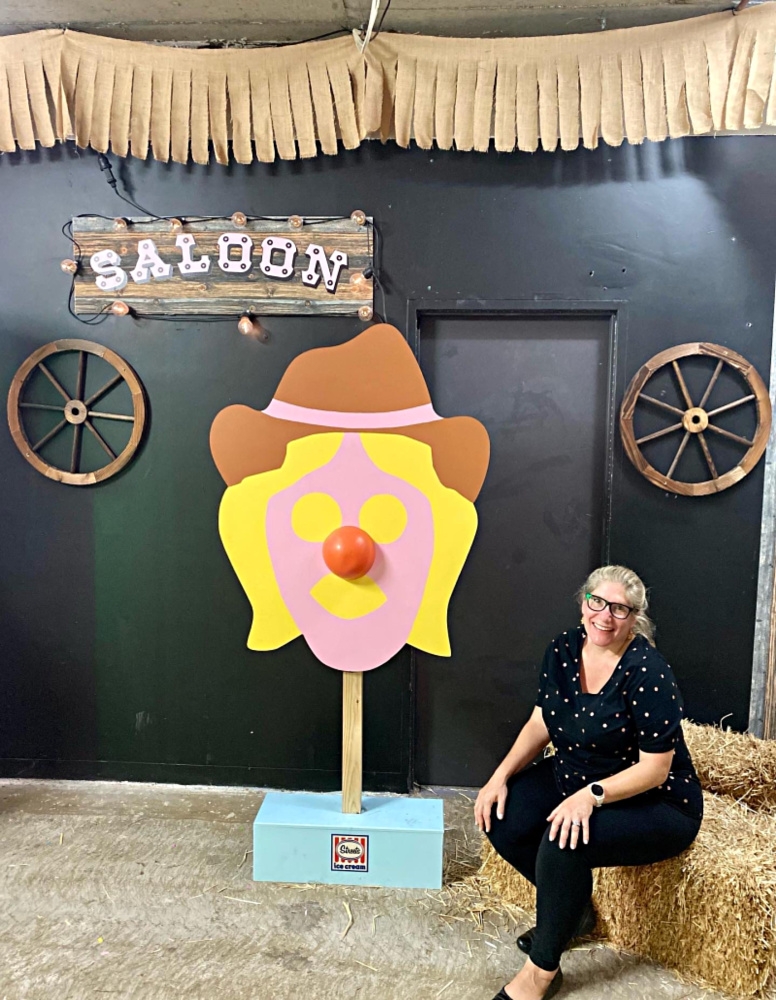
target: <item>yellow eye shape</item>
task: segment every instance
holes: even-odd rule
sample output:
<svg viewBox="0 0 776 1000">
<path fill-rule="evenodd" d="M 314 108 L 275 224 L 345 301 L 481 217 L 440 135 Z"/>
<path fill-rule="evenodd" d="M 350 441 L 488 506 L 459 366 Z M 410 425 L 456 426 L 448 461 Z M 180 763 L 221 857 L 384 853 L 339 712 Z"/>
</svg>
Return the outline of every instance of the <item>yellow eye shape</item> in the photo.
<svg viewBox="0 0 776 1000">
<path fill-rule="evenodd" d="M 374 541 L 380 544 L 388 544 L 398 539 L 404 531 L 407 523 L 407 511 L 402 502 L 394 496 L 387 494 L 373 496 L 362 505 L 359 516 L 359 526 L 370 535 Z"/>
<path fill-rule="evenodd" d="M 330 495 L 323 493 L 312 493 L 304 495 L 295 503 L 292 513 L 292 526 L 296 535 L 307 542 L 323 542 L 329 534 L 340 526 L 342 522 L 342 517 L 339 505 Z"/>
</svg>

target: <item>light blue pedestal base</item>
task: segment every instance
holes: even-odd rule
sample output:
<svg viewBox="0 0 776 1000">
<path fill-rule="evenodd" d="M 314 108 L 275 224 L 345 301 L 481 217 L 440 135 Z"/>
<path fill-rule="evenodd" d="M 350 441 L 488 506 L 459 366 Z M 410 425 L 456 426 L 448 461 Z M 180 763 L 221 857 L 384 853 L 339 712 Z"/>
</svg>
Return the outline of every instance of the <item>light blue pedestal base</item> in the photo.
<svg viewBox="0 0 776 1000">
<path fill-rule="evenodd" d="M 442 801 L 433 799 L 364 797 L 360 815 L 341 813 L 341 794 L 268 793 L 254 821 L 253 838 L 253 876 L 256 881 L 300 883 L 325 883 L 406 888 L 441 889 L 444 824 Z"/>
</svg>

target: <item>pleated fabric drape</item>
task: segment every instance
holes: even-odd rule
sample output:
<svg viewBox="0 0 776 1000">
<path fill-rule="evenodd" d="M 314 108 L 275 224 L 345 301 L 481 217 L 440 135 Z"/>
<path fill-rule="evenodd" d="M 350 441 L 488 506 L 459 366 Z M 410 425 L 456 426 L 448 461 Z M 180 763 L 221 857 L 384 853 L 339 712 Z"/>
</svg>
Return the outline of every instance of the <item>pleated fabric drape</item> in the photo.
<svg viewBox="0 0 776 1000">
<path fill-rule="evenodd" d="M 468 39 L 380 33 L 361 55 L 351 36 L 274 48 L 195 50 L 113 39 L 56 29 L 0 38 L 0 150 L 30 149 L 73 138 L 79 146 L 157 160 L 206 163 L 213 155 L 218 162 L 307 158 L 357 147 L 366 137 L 394 138 L 399 145 L 486 151 L 492 142 L 499 151 L 594 147 L 602 140 L 611 145 L 776 124 L 776 89 L 773 82 L 776 45 L 776 4 L 767 3 L 736 15 L 726 12 L 671 23 L 591 34 L 528 38 Z"/>
</svg>

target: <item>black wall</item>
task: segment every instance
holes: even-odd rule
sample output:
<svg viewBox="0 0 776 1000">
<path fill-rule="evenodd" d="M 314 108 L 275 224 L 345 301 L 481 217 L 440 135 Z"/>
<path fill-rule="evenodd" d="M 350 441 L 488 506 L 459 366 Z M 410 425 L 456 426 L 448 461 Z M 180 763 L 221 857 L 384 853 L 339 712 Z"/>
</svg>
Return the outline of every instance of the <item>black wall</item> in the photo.
<svg viewBox="0 0 776 1000">
<path fill-rule="evenodd" d="M 92 330 L 66 312 L 68 281 L 57 265 L 71 251 L 59 228 L 73 213 L 130 214 L 105 183 L 92 153 L 68 148 L 0 158 L 2 336 L 0 340 L 0 384 L 5 392 L 19 364 L 40 345 L 65 336 L 93 339 L 114 349 L 134 366 L 150 397 L 151 423 L 141 452 L 122 474 L 95 488 L 72 488 L 46 481 L 21 458 L 7 432 L 0 433 L 1 632 L 0 774 L 265 784 L 283 787 L 338 788 L 340 759 L 340 676 L 316 662 L 301 638 L 270 655 L 245 650 L 250 608 L 220 546 L 215 519 L 223 487 L 208 453 L 208 430 L 214 414 L 231 401 L 265 407 L 288 362 L 304 349 L 346 341 L 364 326 L 356 319 L 268 318 L 269 344 L 241 338 L 233 320 L 214 323 L 110 320 Z M 531 156 L 410 151 L 375 144 L 308 162 L 208 168 L 126 160 L 116 171 L 139 202 L 159 214 L 346 214 L 358 207 L 373 215 L 381 231 L 388 320 L 404 329 L 408 299 L 550 299 L 626 302 L 617 359 L 627 380 L 652 354 L 677 343 L 707 339 L 739 350 L 767 378 L 770 357 L 775 259 L 776 174 L 770 137 L 724 137 Z M 638 570 L 652 588 L 660 644 L 681 680 L 690 717 L 747 727 L 763 476 L 762 462 L 744 482 L 719 495 L 695 499 L 662 492 L 635 473 L 616 442 L 610 557 Z M 413 709 L 407 650 L 365 678 L 365 786 L 401 790 L 408 783 Z M 531 695 L 515 691 L 515 699 L 528 706 Z M 568 621 L 577 619 L 569 598 Z"/>
</svg>

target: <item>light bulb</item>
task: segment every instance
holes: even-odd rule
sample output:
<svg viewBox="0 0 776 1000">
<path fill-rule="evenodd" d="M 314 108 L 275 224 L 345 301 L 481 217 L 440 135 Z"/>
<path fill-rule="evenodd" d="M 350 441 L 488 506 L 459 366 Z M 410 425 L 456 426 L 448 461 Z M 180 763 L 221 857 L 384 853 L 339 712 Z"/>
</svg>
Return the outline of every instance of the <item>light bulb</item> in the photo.
<svg viewBox="0 0 776 1000">
<path fill-rule="evenodd" d="M 243 315 L 238 322 L 238 329 L 241 334 L 248 336 L 257 335 L 259 331 L 259 326 L 250 315 Z"/>
<path fill-rule="evenodd" d="M 231 216 L 231 220 L 234 226 L 238 228 L 245 227 L 247 223 L 247 217 L 243 212 L 237 211 Z"/>
<path fill-rule="evenodd" d="M 365 213 L 361 210 L 356 210 L 352 212 L 350 217 L 353 222 L 360 226 L 364 225 L 366 221 L 366 217 Z"/>
<path fill-rule="evenodd" d="M 113 220 L 113 226 L 114 230 L 119 231 L 125 231 L 128 229 L 128 225 L 127 220 L 121 217 L 118 217 Z"/>
<path fill-rule="evenodd" d="M 76 274 L 78 270 L 78 265 L 76 261 L 72 259 L 65 259 L 61 261 L 60 267 L 62 271 L 66 273 L 72 274 Z"/>
<path fill-rule="evenodd" d="M 367 280 L 362 272 L 355 272 L 350 279 L 351 284 L 358 287 L 362 287 L 366 285 Z"/>
<path fill-rule="evenodd" d="M 172 218 L 169 220 L 172 233 L 180 233 L 183 229 L 183 224 L 181 220 L 177 218 Z"/>
<path fill-rule="evenodd" d="M 303 225 L 303 220 L 301 216 L 297 215 L 293 215 L 289 217 L 288 222 L 291 228 L 297 229 L 301 229 Z"/>
<path fill-rule="evenodd" d="M 111 304 L 110 310 L 113 315 L 122 317 L 128 315 L 130 311 L 130 308 L 127 303 L 121 300 L 116 300 Z"/>
<path fill-rule="evenodd" d="M 238 323 L 239 332 L 244 335 L 266 344 L 269 338 L 269 334 L 261 325 L 257 318 L 245 313 L 240 319 Z"/>
<path fill-rule="evenodd" d="M 358 316 L 361 320 L 366 321 L 371 320 L 373 316 L 373 311 L 372 307 L 368 305 L 363 305 L 358 310 Z"/>
</svg>

